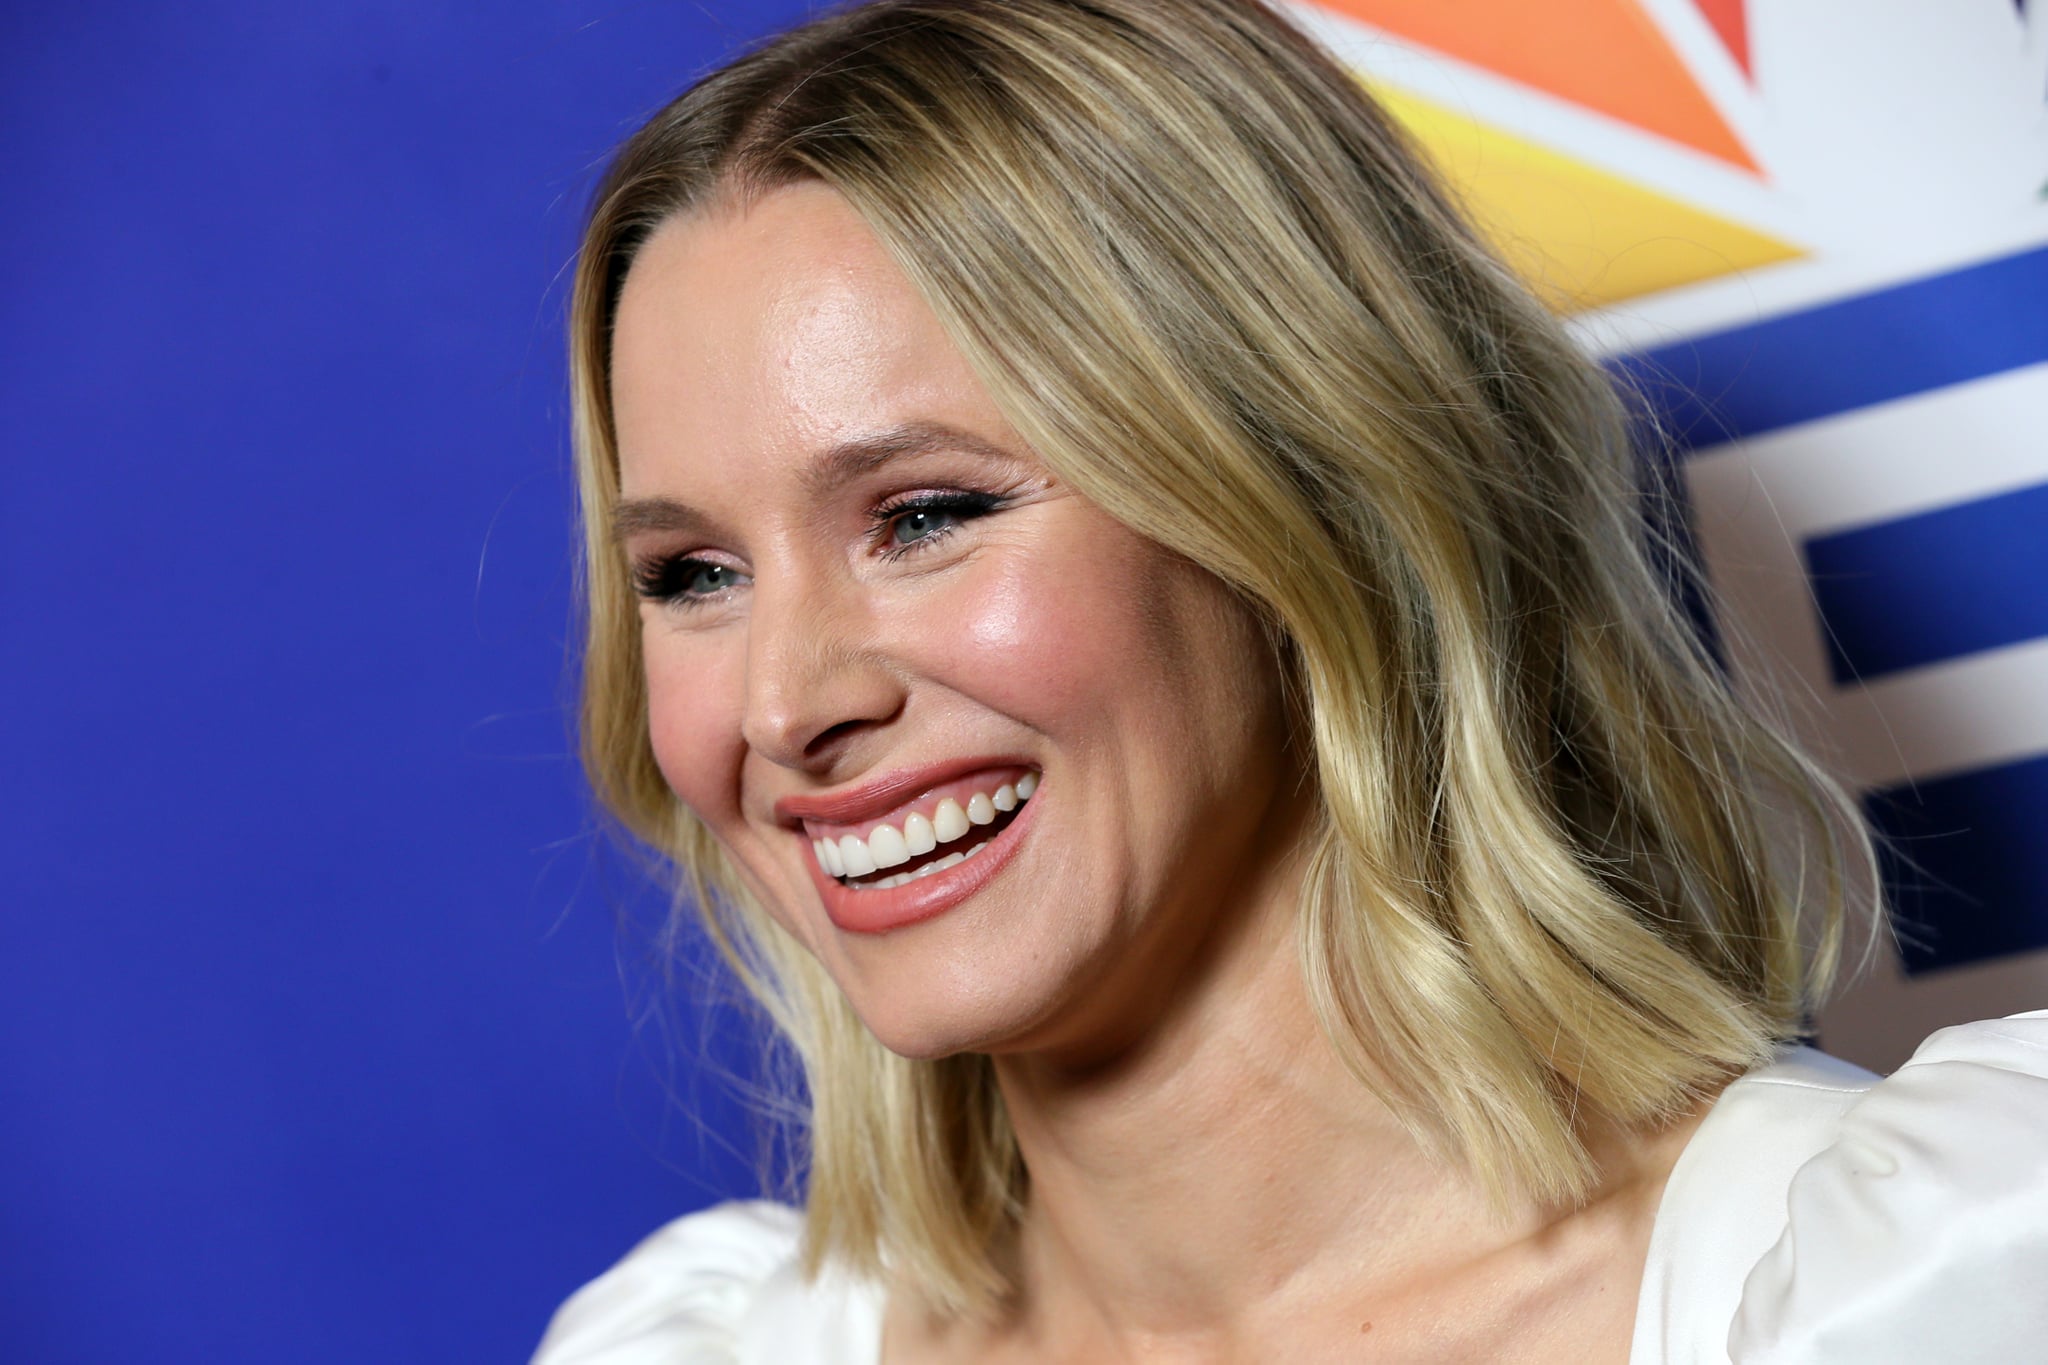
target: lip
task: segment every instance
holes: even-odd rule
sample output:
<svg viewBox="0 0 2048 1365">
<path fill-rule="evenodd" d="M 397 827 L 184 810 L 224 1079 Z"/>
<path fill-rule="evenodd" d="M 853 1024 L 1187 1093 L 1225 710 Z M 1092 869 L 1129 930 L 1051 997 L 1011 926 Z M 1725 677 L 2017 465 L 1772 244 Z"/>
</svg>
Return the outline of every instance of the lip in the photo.
<svg viewBox="0 0 2048 1365">
<path fill-rule="evenodd" d="M 783 797 L 771 807 L 779 823 L 795 829 L 806 819 L 832 824 L 851 824 L 885 815 L 938 786 L 978 772 L 1009 767 L 1029 767 L 1035 771 L 1037 766 L 1020 757 L 984 755 L 895 770 L 860 786 L 835 793 Z"/>
<path fill-rule="evenodd" d="M 1030 828 L 1043 797 L 1035 794 L 981 852 L 950 868 L 895 887 L 856 891 L 830 876 L 820 867 L 807 842 L 800 853 L 832 923 L 844 933 L 880 934 L 935 918 L 980 892 L 1008 865 Z M 981 760 L 934 779 L 919 778 L 937 784 L 989 764 Z M 859 808 L 844 816 L 836 812 L 831 818 L 859 818 L 869 812 Z M 865 795 L 872 788 L 863 788 L 852 794 Z"/>
</svg>

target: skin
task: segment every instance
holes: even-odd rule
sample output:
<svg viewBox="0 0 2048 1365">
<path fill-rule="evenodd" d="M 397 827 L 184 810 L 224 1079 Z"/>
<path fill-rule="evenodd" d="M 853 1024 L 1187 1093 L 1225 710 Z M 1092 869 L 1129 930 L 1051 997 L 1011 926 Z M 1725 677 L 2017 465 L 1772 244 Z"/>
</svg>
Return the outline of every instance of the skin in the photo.
<svg viewBox="0 0 2048 1365">
<path fill-rule="evenodd" d="M 910 1057 L 990 1052 L 1032 1177 L 1015 1311 L 993 1324 L 940 1321 L 893 1300 L 884 1337 L 886 1361 L 1623 1360 L 1657 1195 L 1692 1123 L 1655 1135 L 1591 1133 L 1609 1178 L 1583 1210 L 1490 1209 L 1467 1176 L 1432 1160 L 1338 1062 L 1310 1016 L 1291 941 L 1302 849 L 1315 817 L 1275 658 L 1249 612 L 1211 576 L 1125 528 L 1059 482 L 1018 437 L 921 298 L 846 202 L 821 185 L 799 185 L 667 223 L 644 245 L 624 286 L 615 333 L 613 385 L 629 560 L 641 566 L 690 562 L 685 600 L 642 601 L 654 753 L 677 796 L 713 830 L 770 913 L 816 955 L 881 1042 Z M 809 840 L 774 813 L 781 797 L 838 792 L 902 767 L 980 755 L 1041 770 L 1034 823 L 996 879 L 944 915 L 877 935 L 835 928 L 811 879 Z M 890 517 L 892 499 L 962 492 L 1000 497 L 997 509 L 968 519 Z M 846 467 L 849 445 L 904 431 L 954 433 L 883 462 Z"/>
</svg>

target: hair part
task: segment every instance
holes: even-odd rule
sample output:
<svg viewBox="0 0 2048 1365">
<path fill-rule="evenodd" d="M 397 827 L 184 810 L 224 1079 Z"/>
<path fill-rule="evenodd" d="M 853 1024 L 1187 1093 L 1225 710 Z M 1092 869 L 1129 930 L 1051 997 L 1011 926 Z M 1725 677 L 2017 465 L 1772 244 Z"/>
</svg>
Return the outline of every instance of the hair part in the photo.
<svg viewBox="0 0 2048 1365">
<path fill-rule="evenodd" d="M 1671 1118 L 1796 1035 L 1831 975 L 1846 910 L 1875 894 L 1871 848 L 1853 801 L 1736 696 L 1676 602 L 1673 559 L 1648 543 L 1644 470 L 1614 388 L 1462 221 L 1393 123 L 1334 60 L 1266 6 L 1241 0 L 884 0 L 810 22 L 716 71 L 652 118 L 618 153 L 597 195 L 579 259 L 571 331 L 585 603 L 583 758 L 594 790 L 630 831 L 676 861 L 721 947 L 801 1057 L 811 1102 L 806 1256 L 897 1278 L 943 1313 L 997 1306 L 1029 1186 L 987 1057 L 904 1060 L 872 1039 L 819 965 L 747 900 L 714 840 L 668 791 L 651 757 L 636 607 L 608 525 L 619 487 L 609 394 L 610 324 L 634 253 L 661 223 L 811 180 L 843 194 L 923 295 L 1014 427 L 1058 476 L 1128 526 L 1201 565 L 1238 591 L 1283 642 L 1311 746 L 1321 815 L 1302 890 L 1299 947 L 1305 983 L 1331 1043 L 1424 1141 L 1494 1189 L 1567 1206 L 1597 1177 L 1581 1136 L 1590 1113 L 1643 1129 Z"/>
</svg>

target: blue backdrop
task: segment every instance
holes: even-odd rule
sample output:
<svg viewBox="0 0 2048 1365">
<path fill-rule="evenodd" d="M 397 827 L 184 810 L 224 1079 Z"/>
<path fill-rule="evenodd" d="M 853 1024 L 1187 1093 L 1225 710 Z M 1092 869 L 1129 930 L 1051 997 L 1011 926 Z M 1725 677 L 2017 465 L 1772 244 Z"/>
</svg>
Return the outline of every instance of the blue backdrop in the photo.
<svg viewBox="0 0 2048 1365">
<path fill-rule="evenodd" d="M 431 1362 L 523 1360 L 556 1302 L 665 1217 L 749 1184 L 749 1161 L 663 1103 L 670 1070 L 694 1092 L 700 1016 L 671 1038 L 652 1022 L 644 933 L 614 934 L 620 906 L 643 925 L 660 910 L 596 844 L 571 757 L 566 676 L 569 496 L 560 318 L 578 218 L 606 149 L 700 69 L 802 4 L 333 2 L 243 3 L 8 5 L 0 16 L 0 261 L 7 358 L 0 370 L 0 658 L 0 1352 L 6 1362 Z"/>
<path fill-rule="evenodd" d="M 747 1070 L 743 1034 L 696 975 L 671 988 L 652 940 L 664 906 L 627 861 L 607 851 L 574 769 L 566 658 L 570 505 L 560 319 L 578 219 L 607 149 L 698 71 L 806 8 L 803 0 L 455 5 L 429 0 L 242 1 L 158 9 L 86 3 L 0 10 L 0 306 L 7 346 L 0 372 L 0 677 L 0 1362 L 472 1362 L 522 1360 L 556 1302 L 664 1218 L 753 1186 L 754 1151 L 720 1072 Z M 1868 693 L 1891 706 L 1860 789 L 1907 853 L 1905 985 L 1864 984 L 1865 1013 L 1827 1036 L 1838 1047 L 1882 1021 L 1910 1041 L 1941 1021 L 2039 1004 L 2048 974 L 2048 493 L 2037 422 L 2048 371 L 2048 250 L 2036 195 L 2006 235 L 1804 297 L 1758 295 L 1754 319 L 1697 329 L 1622 363 L 1670 410 L 1710 545 L 1757 488 L 1824 456 L 1850 471 L 1779 547 L 1794 578 L 1765 602 L 1813 652 L 1822 699 L 1858 725 Z"/>
</svg>

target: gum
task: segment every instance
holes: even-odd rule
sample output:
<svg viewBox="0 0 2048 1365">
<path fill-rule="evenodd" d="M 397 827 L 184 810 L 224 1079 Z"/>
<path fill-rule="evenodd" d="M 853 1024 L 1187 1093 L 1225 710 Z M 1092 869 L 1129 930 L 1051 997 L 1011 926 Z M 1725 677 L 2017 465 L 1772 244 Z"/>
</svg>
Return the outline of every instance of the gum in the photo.
<svg viewBox="0 0 2048 1365">
<path fill-rule="evenodd" d="M 904 822 L 913 811 L 931 819 L 942 801 L 951 797 L 965 812 L 970 798 L 978 792 L 992 797 L 1003 784 L 1013 784 L 1033 769 L 1021 766 L 1008 766 L 989 769 L 937 785 L 885 814 L 852 824 L 836 824 L 806 819 L 803 823 L 806 837 L 813 840 L 828 838 L 836 840 L 850 833 L 865 840 L 880 825 L 889 824 L 902 834 Z"/>
</svg>

